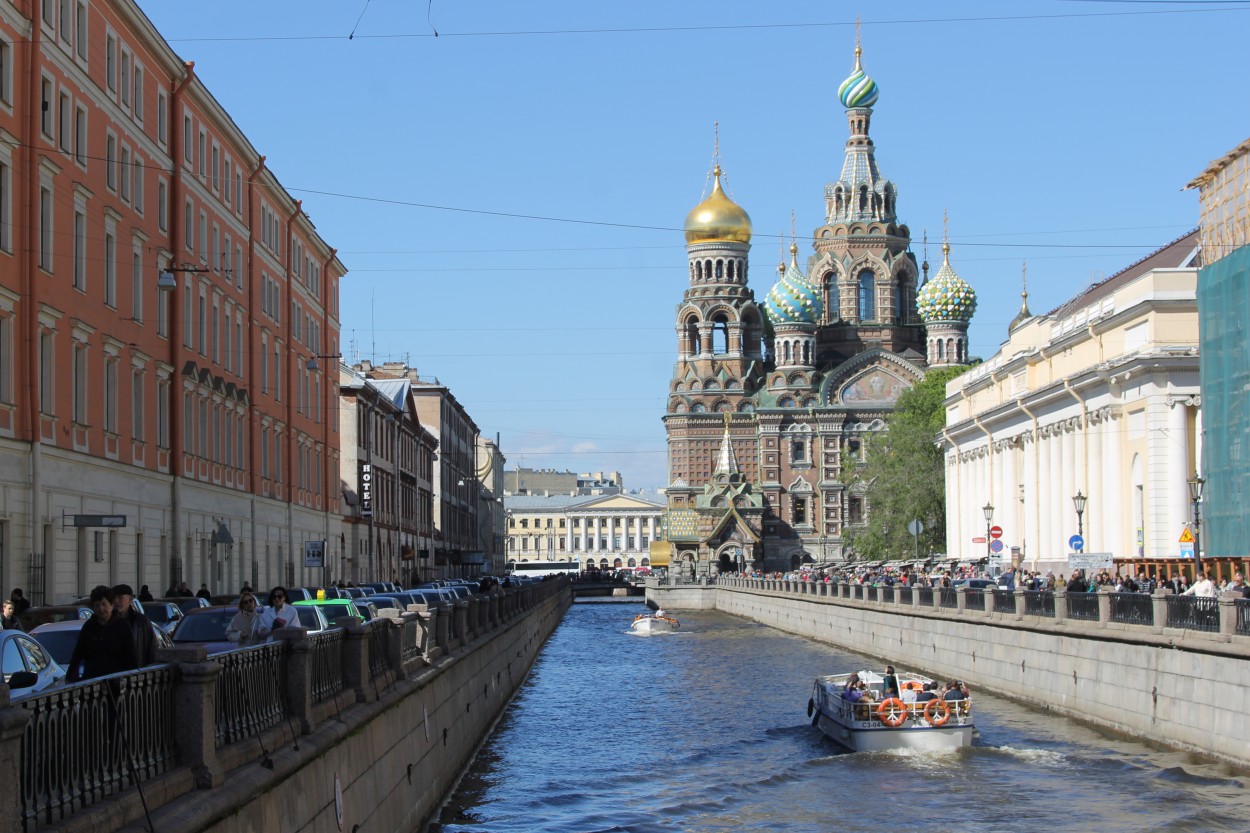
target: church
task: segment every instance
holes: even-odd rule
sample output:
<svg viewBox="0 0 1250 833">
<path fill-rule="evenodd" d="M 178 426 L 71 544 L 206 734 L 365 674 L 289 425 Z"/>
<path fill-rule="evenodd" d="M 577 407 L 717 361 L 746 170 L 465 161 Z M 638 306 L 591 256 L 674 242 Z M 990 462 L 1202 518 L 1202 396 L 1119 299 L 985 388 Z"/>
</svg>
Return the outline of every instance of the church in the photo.
<svg viewBox="0 0 1250 833">
<path fill-rule="evenodd" d="M 676 310 L 677 356 L 664 415 L 668 447 L 668 480 L 664 536 L 654 554 L 669 557 L 673 570 L 690 576 L 758 569 L 769 571 L 847 560 L 850 541 L 871 515 L 861 488 L 844 474 L 862 462 L 866 438 L 882 429 L 898 397 L 934 369 L 968 362 L 967 330 L 976 306 L 975 292 L 951 269 L 948 242 L 943 245 L 943 264 L 930 280 L 927 262 L 917 265 L 908 226 L 899 220 L 895 184 L 880 174 L 869 131 L 880 89 L 861 67 L 862 51 L 857 42 L 853 72 L 837 90 L 850 128 L 840 178 L 824 187 L 825 222 L 812 234 L 813 250 L 802 269 L 795 243 L 762 302 L 748 285 L 752 227 L 749 214 L 722 190 L 720 160 L 714 167 L 712 193 L 689 213 L 685 223 L 689 283 Z"/>
</svg>

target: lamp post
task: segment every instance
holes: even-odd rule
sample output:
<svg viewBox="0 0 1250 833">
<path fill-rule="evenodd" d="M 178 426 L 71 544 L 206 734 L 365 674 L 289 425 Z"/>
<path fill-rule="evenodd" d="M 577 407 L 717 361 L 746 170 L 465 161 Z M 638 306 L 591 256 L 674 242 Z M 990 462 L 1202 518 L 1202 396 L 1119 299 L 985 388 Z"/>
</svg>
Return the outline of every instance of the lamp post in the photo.
<svg viewBox="0 0 1250 833">
<path fill-rule="evenodd" d="M 1083 537 L 1083 515 L 1088 497 L 1083 494 L 1079 489 L 1077 493 L 1072 499 L 1078 520 L 1078 537 Z"/>
<path fill-rule="evenodd" d="M 1202 557 L 1200 545 L 1201 541 L 1200 533 L 1201 513 L 1201 504 L 1205 483 L 1205 479 L 1196 474 L 1188 483 L 1192 507 L 1195 564 L 1200 571 L 1202 567 Z"/>
<path fill-rule="evenodd" d="M 991 547 L 991 530 L 994 511 L 994 507 L 992 503 L 988 501 L 983 508 L 983 512 L 986 524 L 986 543 L 987 565 L 992 552 Z"/>
</svg>

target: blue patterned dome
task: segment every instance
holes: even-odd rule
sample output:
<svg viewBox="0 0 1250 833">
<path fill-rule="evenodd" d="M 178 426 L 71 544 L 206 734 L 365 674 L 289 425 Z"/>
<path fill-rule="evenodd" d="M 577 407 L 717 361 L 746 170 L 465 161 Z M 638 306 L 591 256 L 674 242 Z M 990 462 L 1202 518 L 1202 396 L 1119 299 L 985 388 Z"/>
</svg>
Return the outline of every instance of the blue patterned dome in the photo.
<svg viewBox="0 0 1250 833">
<path fill-rule="evenodd" d="M 774 326 L 789 324 L 815 324 L 819 322 L 823 311 L 823 303 L 820 290 L 802 275 L 797 264 L 797 246 L 791 245 L 792 262 L 779 281 L 771 288 L 764 302 L 765 312 Z"/>
<path fill-rule="evenodd" d="M 975 293 L 971 286 L 958 276 L 949 263 L 949 244 L 943 244 L 944 262 L 936 274 L 919 292 L 916 299 L 918 313 L 925 323 L 941 321 L 954 321 L 969 322 L 975 313 L 977 303 Z"/>
<path fill-rule="evenodd" d="M 870 108 L 877 102 L 879 95 L 879 89 L 875 81 L 865 73 L 860 64 L 861 48 L 857 45 L 855 55 L 855 65 L 852 74 L 839 86 L 838 95 L 845 108 Z"/>
</svg>

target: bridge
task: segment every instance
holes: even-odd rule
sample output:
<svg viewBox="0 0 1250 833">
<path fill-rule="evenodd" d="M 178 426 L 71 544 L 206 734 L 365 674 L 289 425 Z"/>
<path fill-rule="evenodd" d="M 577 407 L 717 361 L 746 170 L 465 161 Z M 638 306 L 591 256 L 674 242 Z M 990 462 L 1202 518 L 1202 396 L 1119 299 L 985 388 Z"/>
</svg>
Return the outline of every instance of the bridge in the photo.
<svg viewBox="0 0 1250 833">
<path fill-rule="evenodd" d="M 1250 765 L 1250 723 L 1244 720 L 1244 689 L 1250 677 L 1250 600 L 1231 593 L 1218 598 L 1177 596 L 1164 589 L 1153 593 L 1084 593 L 922 588 L 794 581 L 721 578 L 700 584 L 647 582 L 647 603 L 669 609 L 712 608 L 944 679 L 968 680 L 971 687 L 1136 736 L 1243 765 Z M 812 669 L 813 676 L 839 669 Z"/>
<path fill-rule="evenodd" d="M 128 828 L 188 831 L 273 831 L 287 829 L 417 831 L 431 818 L 524 679 L 540 648 L 572 603 L 570 582 L 560 579 L 477 595 L 453 604 L 417 607 L 361 625 L 346 619 L 325 633 L 309 635 L 297 628 L 277 630 L 274 642 L 207 657 L 201 647 L 182 647 L 158 656 L 163 664 L 51 690 L 11 703 L 8 687 L 0 684 L 0 807 L 0 833 L 115 831 Z"/>
<path fill-rule="evenodd" d="M 638 582 L 587 580 L 574 580 L 572 585 L 574 598 L 597 598 L 601 599 L 608 598 L 624 602 L 638 603 L 645 597 L 646 591 L 645 584 Z"/>
</svg>

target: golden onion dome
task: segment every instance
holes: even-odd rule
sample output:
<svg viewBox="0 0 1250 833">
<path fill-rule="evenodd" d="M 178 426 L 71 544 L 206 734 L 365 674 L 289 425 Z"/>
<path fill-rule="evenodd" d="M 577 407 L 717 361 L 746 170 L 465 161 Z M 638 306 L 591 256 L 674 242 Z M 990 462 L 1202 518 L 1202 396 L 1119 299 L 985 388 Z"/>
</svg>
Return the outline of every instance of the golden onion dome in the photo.
<svg viewBox="0 0 1250 833">
<path fill-rule="evenodd" d="M 688 214 L 685 223 L 685 237 L 687 244 L 717 242 L 749 243 L 751 235 L 751 222 L 747 212 L 731 200 L 722 189 L 720 180 L 721 170 L 718 164 L 714 169 L 715 180 L 711 195 Z"/>
</svg>

